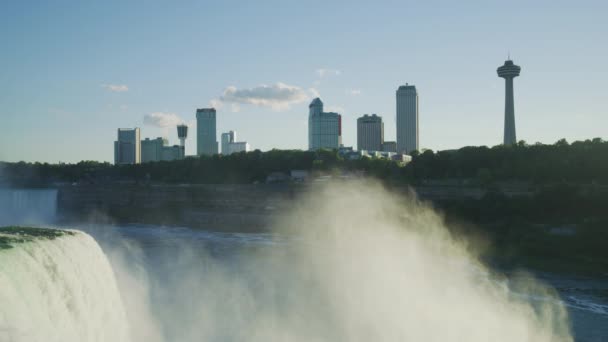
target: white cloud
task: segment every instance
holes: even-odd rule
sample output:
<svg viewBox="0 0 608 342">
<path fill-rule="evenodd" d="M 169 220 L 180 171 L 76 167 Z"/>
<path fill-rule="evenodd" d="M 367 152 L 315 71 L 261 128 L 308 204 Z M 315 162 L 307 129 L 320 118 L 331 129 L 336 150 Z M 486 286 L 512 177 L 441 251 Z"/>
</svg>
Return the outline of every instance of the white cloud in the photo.
<svg viewBox="0 0 608 342">
<path fill-rule="evenodd" d="M 115 84 L 103 84 L 100 86 L 104 88 L 107 90 L 114 92 L 126 92 L 129 90 L 128 86 L 123 84 L 119 85 Z"/>
<path fill-rule="evenodd" d="M 219 101 L 232 104 L 250 104 L 260 106 L 269 107 L 275 110 L 289 109 L 290 105 L 307 101 L 310 97 L 306 90 L 296 86 L 292 86 L 279 82 L 273 85 L 261 85 L 256 87 L 245 89 L 239 89 L 233 86 L 227 87 L 223 94 L 220 96 Z M 233 112 L 236 108 L 232 107 Z"/>
<path fill-rule="evenodd" d="M 315 71 L 320 78 L 322 78 L 326 76 L 339 76 L 341 73 L 341 71 L 336 69 L 324 68 L 320 68 L 316 70 Z"/>
<path fill-rule="evenodd" d="M 222 108 L 223 106 L 223 104 L 221 100 L 217 99 L 213 99 L 209 101 L 210 108 L 211 107 L 217 109 L 215 110 Z"/>
<path fill-rule="evenodd" d="M 361 94 L 361 90 L 357 89 L 351 89 L 347 91 L 347 93 L 353 96 L 356 96 Z"/>
<path fill-rule="evenodd" d="M 178 115 L 174 113 L 160 112 L 153 112 L 144 116 L 144 124 L 145 124 L 161 128 L 165 128 L 174 127 L 185 122 Z"/>
</svg>

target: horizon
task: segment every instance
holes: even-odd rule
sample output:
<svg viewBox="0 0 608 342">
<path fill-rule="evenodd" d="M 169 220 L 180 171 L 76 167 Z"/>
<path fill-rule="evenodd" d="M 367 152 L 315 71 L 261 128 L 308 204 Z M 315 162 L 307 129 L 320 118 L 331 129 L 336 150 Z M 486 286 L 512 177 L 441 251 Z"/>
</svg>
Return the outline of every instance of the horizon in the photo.
<svg viewBox="0 0 608 342">
<path fill-rule="evenodd" d="M 141 127 L 141 138 L 168 137 L 170 145 L 178 144 L 175 124 L 184 121 L 189 127 L 186 155 L 195 155 L 195 109 L 215 106 L 217 110 L 217 136 L 232 129 L 254 149 L 306 149 L 308 105 L 318 95 L 327 109 L 343 115 L 343 146 L 356 146 L 356 119 L 365 114 L 377 114 L 384 120 L 386 141 L 395 141 L 395 92 L 401 84 L 416 85 L 420 101 L 420 149 L 449 150 L 469 146 L 496 146 L 503 140 L 504 82 L 495 71 L 509 57 L 523 69 L 515 82 L 515 121 L 518 141 L 552 144 L 564 137 L 568 142 L 606 137 L 605 128 L 608 124 L 605 78 L 608 68 L 603 59 L 608 47 L 599 43 L 608 31 L 600 8 L 608 9 L 607 3 L 590 1 L 582 4 L 528 3 L 525 12 L 518 11 L 518 4 L 432 4 L 384 2 L 380 4 L 281 4 L 271 1 L 258 4 L 193 3 L 176 9 L 169 4 L 147 4 L 144 12 L 136 5 L 117 2 L 71 5 L 46 3 L 34 8 L 24 4 L 9 4 L 0 14 L 0 38 L 7 43 L 7 53 L 0 57 L 5 72 L 0 83 L 1 161 L 72 163 L 84 160 L 111 161 L 117 128 Z"/>
</svg>

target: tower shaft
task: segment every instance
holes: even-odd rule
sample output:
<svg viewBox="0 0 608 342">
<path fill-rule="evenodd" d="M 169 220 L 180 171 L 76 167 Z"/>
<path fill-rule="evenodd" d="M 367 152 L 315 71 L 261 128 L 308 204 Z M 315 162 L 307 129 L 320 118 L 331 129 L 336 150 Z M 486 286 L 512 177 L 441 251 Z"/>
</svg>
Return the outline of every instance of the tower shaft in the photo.
<svg viewBox="0 0 608 342">
<path fill-rule="evenodd" d="M 504 129 L 504 145 L 511 145 L 516 144 L 516 130 L 515 125 L 514 102 L 513 77 L 505 77 L 505 106 Z"/>
</svg>

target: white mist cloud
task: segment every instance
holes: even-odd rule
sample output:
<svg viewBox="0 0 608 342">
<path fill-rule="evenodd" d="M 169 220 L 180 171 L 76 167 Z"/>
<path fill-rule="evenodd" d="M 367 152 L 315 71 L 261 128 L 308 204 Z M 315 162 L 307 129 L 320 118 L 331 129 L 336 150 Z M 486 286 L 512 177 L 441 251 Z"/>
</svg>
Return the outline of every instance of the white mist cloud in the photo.
<svg viewBox="0 0 608 342">
<path fill-rule="evenodd" d="M 101 87 L 112 92 L 127 92 L 129 89 L 127 85 L 123 84 L 102 84 Z"/>
<path fill-rule="evenodd" d="M 310 99 L 309 93 L 305 90 L 297 86 L 293 86 L 279 82 L 273 85 L 261 85 L 253 88 L 239 89 L 233 86 L 227 87 L 219 99 L 212 100 L 212 103 L 218 104 L 218 102 L 234 104 L 249 104 L 258 106 L 269 107 L 275 110 L 281 110 L 288 109 L 293 104 L 301 103 Z"/>
<path fill-rule="evenodd" d="M 357 89 L 351 89 L 347 91 L 348 94 L 354 96 L 360 95 L 361 94 L 361 90 Z"/>
<path fill-rule="evenodd" d="M 185 122 L 178 115 L 174 113 L 164 112 L 153 112 L 144 116 L 144 124 L 153 126 L 161 128 L 167 128 L 174 127 Z"/>
<path fill-rule="evenodd" d="M 156 252 L 153 266 L 146 266 L 149 273 L 133 278 L 134 272 L 116 271 L 123 298 L 135 297 L 142 301 L 153 299 L 154 302 L 126 303 L 127 316 L 141 321 L 131 325 L 134 336 L 143 336 L 157 330 L 159 341 L 250 341 L 255 342 L 294 341 L 432 341 L 509 342 L 514 341 L 571 342 L 568 319 L 563 304 L 551 289 L 533 280 L 509 281 L 487 269 L 472 251 L 475 247 L 455 240 L 447 230 L 440 216 L 413 198 L 404 198 L 388 192 L 379 184 L 367 182 L 337 182 L 316 186 L 275 217 L 275 236 L 270 244 L 253 245 L 250 239 L 245 249 L 230 249 L 230 261 L 211 250 L 206 251 L 193 241 L 179 242 L 179 247 Z M 119 268 L 124 267 L 113 260 L 112 264 Z M 138 258 L 124 258 L 129 263 Z"/>
</svg>

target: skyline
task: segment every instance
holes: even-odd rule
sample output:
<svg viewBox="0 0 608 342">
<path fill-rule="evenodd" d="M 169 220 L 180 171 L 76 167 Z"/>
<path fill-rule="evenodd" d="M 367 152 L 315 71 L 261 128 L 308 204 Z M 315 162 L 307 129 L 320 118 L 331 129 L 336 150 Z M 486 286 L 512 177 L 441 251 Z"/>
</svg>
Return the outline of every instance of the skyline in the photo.
<svg viewBox="0 0 608 342">
<path fill-rule="evenodd" d="M 608 6 L 600 1 L 553 6 L 554 2 L 541 2 L 527 6 L 525 13 L 497 4 L 447 4 L 437 9 L 431 5 L 391 3 L 387 6 L 367 4 L 342 5 L 317 3 L 278 5 L 268 1 L 257 5 L 193 4 L 178 9 L 163 4 L 148 4 L 144 14 L 134 4 L 107 3 L 102 4 L 54 5 L 45 3 L 31 10 L 20 4 L 9 4 L 0 15 L 0 37 L 9 48 L 0 58 L 4 70 L 0 84 L 0 161 L 75 162 L 85 160 L 111 161 L 113 157 L 108 142 L 114 140 L 117 127 L 141 127 L 142 138 L 167 137 L 172 145 L 178 143 L 173 122 L 183 119 L 194 133 L 195 109 L 222 104 L 217 113 L 217 132 L 235 130 L 257 150 L 307 148 L 307 105 L 318 94 L 329 110 L 343 115 L 343 145 L 356 147 L 356 118 L 366 113 L 376 113 L 384 118 L 387 141 L 396 141 L 394 91 L 404 83 L 415 84 L 420 94 L 420 147 L 436 150 L 452 149 L 470 145 L 499 145 L 502 139 L 504 110 L 503 80 L 496 77 L 496 65 L 506 59 L 507 54 L 527 71 L 516 82 L 517 140 L 552 143 L 563 137 L 570 141 L 606 136 L 608 99 L 604 97 L 608 67 L 603 60 L 608 48 L 600 43 L 608 30 L 602 18 Z M 186 155 L 194 155 L 196 147 L 195 134 L 190 134 L 186 142 Z M 409 9 L 418 15 L 403 20 Z M 309 25 L 312 14 L 317 25 Z M 466 12 L 475 5 L 476 13 Z M 156 126 L 172 124 L 163 129 Z"/>
</svg>

